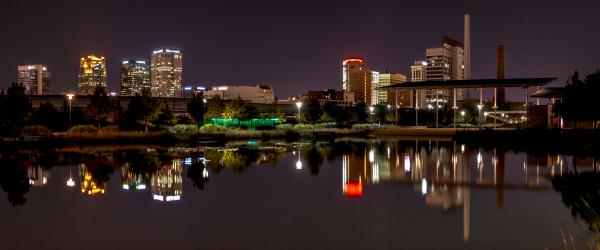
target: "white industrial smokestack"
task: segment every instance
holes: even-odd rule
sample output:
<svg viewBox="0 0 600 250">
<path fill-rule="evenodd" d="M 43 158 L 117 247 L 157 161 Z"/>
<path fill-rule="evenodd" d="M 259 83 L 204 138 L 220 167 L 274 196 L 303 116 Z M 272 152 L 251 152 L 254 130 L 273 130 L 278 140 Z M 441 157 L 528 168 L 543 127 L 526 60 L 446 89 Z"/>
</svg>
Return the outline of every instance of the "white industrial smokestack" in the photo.
<svg viewBox="0 0 600 250">
<path fill-rule="evenodd" d="M 464 78 L 467 79 L 471 79 L 471 58 L 470 37 L 470 15 L 465 13 L 464 18 L 464 70 Z"/>
</svg>

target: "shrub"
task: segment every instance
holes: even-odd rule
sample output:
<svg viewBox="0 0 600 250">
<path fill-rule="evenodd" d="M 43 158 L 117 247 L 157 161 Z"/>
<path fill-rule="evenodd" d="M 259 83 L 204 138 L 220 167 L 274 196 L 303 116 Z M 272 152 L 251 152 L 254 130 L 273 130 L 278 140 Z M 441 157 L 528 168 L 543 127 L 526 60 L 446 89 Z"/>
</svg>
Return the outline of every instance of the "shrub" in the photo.
<svg viewBox="0 0 600 250">
<path fill-rule="evenodd" d="M 276 129 L 279 130 L 289 130 L 293 128 L 294 126 L 294 125 L 286 123 L 287 124 L 280 124 L 276 125 Z"/>
<path fill-rule="evenodd" d="M 74 126 L 67 131 L 68 134 L 74 134 L 91 133 L 96 133 L 97 131 L 97 130 L 96 126 L 92 125 L 77 125 L 75 126 Z"/>
<path fill-rule="evenodd" d="M 222 132 L 228 130 L 224 127 L 219 125 L 213 124 L 207 124 L 201 127 L 201 131 L 210 133 L 215 132 Z"/>
<path fill-rule="evenodd" d="M 354 128 L 361 128 L 359 129 L 370 128 L 374 126 L 371 124 L 355 124 L 351 127 Z"/>
<path fill-rule="evenodd" d="M 187 124 L 180 124 L 178 125 L 172 126 L 169 128 L 169 132 L 170 132 L 173 134 L 189 134 L 196 133 L 198 130 L 197 125 Z"/>
<path fill-rule="evenodd" d="M 31 125 L 33 126 L 28 126 L 21 129 L 21 135 L 24 136 L 47 136 L 52 133 L 51 132 L 47 127 L 40 125 Z"/>
<path fill-rule="evenodd" d="M 120 132 L 120 129 L 118 125 L 111 125 L 107 126 L 101 127 L 100 132 L 102 134 L 112 134 Z"/>
</svg>

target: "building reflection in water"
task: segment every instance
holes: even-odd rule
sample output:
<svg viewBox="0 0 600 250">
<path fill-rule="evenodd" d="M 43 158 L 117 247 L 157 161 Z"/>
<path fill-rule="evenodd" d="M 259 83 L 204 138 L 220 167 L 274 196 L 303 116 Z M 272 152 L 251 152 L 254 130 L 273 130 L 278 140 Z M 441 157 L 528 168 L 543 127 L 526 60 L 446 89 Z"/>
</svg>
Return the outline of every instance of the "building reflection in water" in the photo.
<svg viewBox="0 0 600 250">
<path fill-rule="evenodd" d="M 29 185 L 37 187 L 47 184 L 48 180 L 49 179 L 51 174 L 49 170 L 45 169 L 38 165 L 36 166 L 31 166 L 27 167 L 27 176 L 29 180 Z"/>
<path fill-rule="evenodd" d="M 485 151 L 481 149 L 469 149 L 464 145 L 458 145 L 454 142 L 416 141 L 413 145 L 409 142 L 383 143 L 374 141 L 355 152 L 343 155 L 342 162 L 342 190 L 345 195 L 351 197 L 359 197 L 363 195 L 368 185 L 386 181 L 402 182 L 413 184 L 415 191 L 423 195 L 426 204 L 440 207 L 444 212 L 454 211 L 462 208 L 463 218 L 463 235 L 465 241 L 470 239 L 470 192 L 472 188 L 486 188 L 495 187 L 497 207 L 501 209 L 504 205 L 504 191 L 506 187 L 521 189 L 531 189 L 548 188 L 549 182 L 543 182 L 545 176 L 551 177 L 562 174 L 565 157 L 557 155 L 545 155 L 537 156 L 529 154 L 523 163 L 522 181 L 515 181 L 513 177 L 511 183 L 506 183 L 505 152 L 499 150 Z M 583 165 L 595 165 L 595 162 L 583 162 L 573 160 Z"/>
<path fill-rule="evenodd" d="M 163 165 L 152 177 L 151 182 L 153 199 L 156 200 L 165 202 L 176 201 L 181 199 L 183 186 L 182 183 L 182 173 L 183 175 L 182 161 L 179 159 L 173 159 L 170 165 Z"/>
<path fill-rule="evenodd" d="M 87 168 L 85 163 L 81 163 L 80 165 L 79 163 L 79 172 L 81 187 L 81 193 L 83 193 L 89 195 L 103 194 L 105 193 L 105 189 L 106 183 L 104 182 L 99 182 L 93 179 L 93 176 L 90 170 Z"/>
<path fill-rule="evenodd" d="M 145 190 L 147 186 L 148 182 L 146 176 L 145 177 L 143 173 L 134 173 L 131 168 L 130 163 L 126 162 L 128 163 L 123 164 L 121 171 L 122 187 L 122 189 L 127 190 L 133 189 L 138 190 Z"/>
</svg>

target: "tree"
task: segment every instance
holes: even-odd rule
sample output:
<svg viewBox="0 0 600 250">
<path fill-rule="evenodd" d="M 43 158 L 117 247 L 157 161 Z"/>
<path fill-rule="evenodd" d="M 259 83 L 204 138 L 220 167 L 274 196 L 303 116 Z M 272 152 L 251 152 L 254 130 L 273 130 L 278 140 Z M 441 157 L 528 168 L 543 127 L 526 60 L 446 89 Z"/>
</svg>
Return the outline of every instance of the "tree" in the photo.
<svg viewBox="0 0 600 250">
<path fill-rule="evenodd" d="M 217 95 L 216 95 L 211 98 L 207 99 L 207 103 L 206 104 L 207 110 L 205 114 L 205 119 L 218 118 L 222 117 L 222 114 L 224 110 L 225 106 L 225 102 Z"/>
<path fill-rule="evenodd" d="M 160 102 L 157 108 L 157 112 L 153 122 L 154 123 L 158 125 L 172 125 L 173 123 L 173 117 L 174 117 L 172 112 L 168 105 L 164 102 Z"/>
<path fill-rule="evenodd" d="M 148 122 L 154 118 L 157 114 L 157 110 L 158 104 L 150 97 L 148 92 L 143 92 L 142 95 L 137 95 L 131 99 L 128 105 L 128 109 L 126 117 L 130 121 L 134 122 L 138 120 L 143 120 L 144 127 L 146 132 L 148 132 Z"/>
<path fill-rule="evenodd" d="M 204 189 L 204 187 L 209 180 L 208 171 L 203 161 L 200 161 L 196 160 L 188 169 L 187 176 L 191 179 L 193 186 L 194 186 L 202 190 Z"/>
<path fill-rule="evenodd" d="M 600 91 L 600 70 L 586 76 L 584 80 L 579 79 L 579 74 L 576 70 L 564 88 L 564 97 L 559 101 L 555 105 L 553 112 L 561 116 L 566 120 L 575 122 L 574 123 L 575 128 L 577 128 L 578 121 L 592 121 L 595 128 L 600 120 L 600 111 L 596 109 L 597 103 L 595 95 Z"/>
<path fill-rule="evenodd" d="M 386 116 L 388 113 L 388 111 L 387 104 L 380 103 L 380 104 L 375 105 L 374 110 L 374 117 L 377 122 L 380 123 L 380 124 L 385 122 L 386 120 Z"/>
<path fill-rule="evenodd" d="M 306 105 L 307 106 L 303 109 L 303 113 L 302 116 L 306 122 L 313 124 L 314 124 L 319 121 L 320 118 L 323 113 L 323 111 L 318 100 L 309 100 Z"/>
<path fill-rule="evenodd" d="M 21 84 L 12 83 L 10 87 L 8 88 L 6 97 L 3 93 L 0 97 L 0 118 L 4 127 L 11 125 L 15 136 L 18 129 L 20 127 L 24 124 L 29 113 L 31 109 L 29 98 L 25 94 L 25 87 Z"/>
<path fill-rule="evenodd" d="M 245 120 L 253 119 L 259 117 L 260 114 L 258 110 L 255 106 L 247 104 L 246 103 L 243 107 L 242 112 L 240 115 L 240 119 Z"/>
<path fill-rule="evenodd" d="M 58 131 L 64 124 L 63 119 L 56 119 L 61 116 L 60 112 L 50 103 L 46 102 L 41 104 L 38 108 L 33 109 L 28 123 L 34 125 L 41 125 L 45 126 L 51 130 Z"/>
<path fill-rule="evenodd" d="M 196 122 L 199 133 L 200 124 L 203 123 L 204 119 L 204 115 L 206 114 L 207 110 L 207 106 L 203 98 L 199 95 L 194 95 L 194 96 L 191 101 L 187 104 L 187 108 L 188 112 Z"/>
<path fill-rule="evenodd" d="M 114 123 L 118 121 L 121 117 L 122 109 L 118 102 L 111 102 L 103 87 L 97 87 L 94 92 L 89 103 L 86 108 L 85 117 L 90 120 L 94 120 L 98 125 L 98 130 L 100 130 L 102 124 L 107 122 Z"/>
<path fill-rule="evenodd" d="M 359 102 L 354 106 L 354 110 L 353 110 L 356 115 L 357 122 L 360 123 L 366 123 L 369 116 L 368 106 L 363 102 Z"/>
<path fill-rule="evenodd" d="M 224 109 L 222 113 L 222 117 L 225 119 L 231 119 L 240 118 L 240 117 L 243 112 L 244 107 L 244 103 L 241 98 L 236 98 L 238 99 L 233 100 L 226 104 Z"/>
</svg>

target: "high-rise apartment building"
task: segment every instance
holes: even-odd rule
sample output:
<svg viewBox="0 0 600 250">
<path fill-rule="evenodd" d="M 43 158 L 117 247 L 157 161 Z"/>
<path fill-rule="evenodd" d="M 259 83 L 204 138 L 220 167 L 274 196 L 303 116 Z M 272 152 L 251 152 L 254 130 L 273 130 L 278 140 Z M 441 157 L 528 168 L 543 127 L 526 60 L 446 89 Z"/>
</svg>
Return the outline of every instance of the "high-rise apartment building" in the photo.
<svg viewBox="0 0 600 250">
<path fill-rule="evenodd" d="M 438 48 L 430 48 L 426 49 L 426 61 L 416 61 L 415 65 L 411 66 L 412 81 L 435 81 L 458 80 L 465 79 L 464 60 L 464 55 L 463 44 L 453 39 L 446 37 L 442 37 L 443 46 Z M 454 99 L 453 91 L 449 89 L 430 89 L 417 91 L 419 107 L 434 103 L 446 103 Z M 460 101 L 466 98 L 466 90 L 462 89 L 456 89 L 456 100 Z"/>
<path fill-rule="evenodd" d="M 47 68 L 47 66 L 38 64 L 36 65 L 22 65 L 18 66 L 18 83 L 23 85 L 26 90 L 26 94 L 33 95 L 46 95 L 51 94 L 51 75 Z"/>
<path fill-rule="evenodd" d="M 151 90 L 150 67 L 148 63 L 144 60 L 138 60 L 131 59 L 122 62 L 121 73 L 121 96 L 131 96 L 140 95 L 146 91 L 149 95 Z"/>
<path fill-rule="evenodd" d="M 371 105 L 375 105 L 383 103 L 388 103 L 392 104 L 388 98 L 389 90 L 378 90 L 377 88 L 383 87 L 399 83 L 406 82 L 406 76 L 402 74 L 396 73 L 384 72 L 386 73 L 377 73 L 377 78 L 373 77 L 376 81 L 374 79 L 372 86 L 372 92 Z"/>
<path fill-rule="evenodd" d="M 96 57 L 95 55 L 91 55 L 86 57 L 82 57 L 80 60 L 80 65 L 77 83 L 78 93 L 82 95 L 92 95 L 97 87 L 107 88 L 107 73 L 105 59 L 104 57 Z"/>
<path fill-rule="evenodd" d="M 182 97 L 181 85 L 182 83 L 182 55 L 180 51 L 168 49 L 162 49 L 153 52 L 151 56 L 151 90 L 153 96 L 164 97 Z"/>
<path fill-rule="evenodd" d="M 342 88 L 345 91 L 354 92 L 356 102 L 362 102 L 367 104 L 371 104 L 372 92 L 372 84 L 373 72 L 364 64 L 364 60 L 359 58 L 349 58 L 343 61 Z"/>
</svg>

